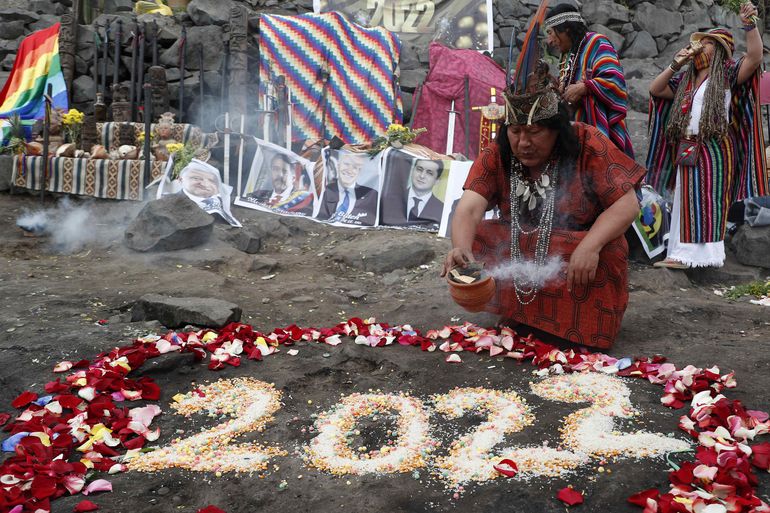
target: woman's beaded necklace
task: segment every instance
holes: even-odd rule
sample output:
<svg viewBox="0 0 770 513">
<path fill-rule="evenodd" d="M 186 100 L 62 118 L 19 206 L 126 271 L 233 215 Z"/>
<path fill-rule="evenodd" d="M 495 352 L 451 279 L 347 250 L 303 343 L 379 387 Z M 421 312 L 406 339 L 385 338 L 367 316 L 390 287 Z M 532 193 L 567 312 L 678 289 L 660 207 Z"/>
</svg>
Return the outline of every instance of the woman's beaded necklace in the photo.
<svg viewBox="0 0 770 513">
<path fill-rule="evenodd" d="M 538 270 L 544 266 L 549 251 L 555 206 L 556 188 L 558 176 L 558 163 L 552 159 L 548 162 L 539 179 L 533 180 L 524 177 L 522 163 L 512 156 L 510 186 L 511 230 L 510 256 L 512 264 L 516 265 L 521 264 L 523 260 L 520 243 L 520 236 L 538 232 L 535 249 L 534 262 Z M 535 280 L 523 279 L 518 280 L 514 279 L 514 289 L 518 302 L 526 306 L 533 302 L 539 290 L 539 286 Z M 521 211 L 525 206 L 530 213 L 539 203 L 543 204 L 539 220 L 535 227 L 530 230 L 525 230 L 521 225 L 520 221 Z"/>
</svg>

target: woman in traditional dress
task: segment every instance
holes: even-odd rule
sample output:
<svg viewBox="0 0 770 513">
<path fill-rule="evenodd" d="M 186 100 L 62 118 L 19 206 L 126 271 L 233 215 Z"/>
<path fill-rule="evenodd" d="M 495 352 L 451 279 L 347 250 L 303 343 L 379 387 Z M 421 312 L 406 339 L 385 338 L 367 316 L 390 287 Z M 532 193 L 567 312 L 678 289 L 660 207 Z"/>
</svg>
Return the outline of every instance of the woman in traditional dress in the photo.
<svg viewBox="0 0 770 513">
<path fill-rule="evenodd" d="M 725 259 L 724 241 L 728 208 L 732 202 L 748 197 L 768 194 L 768 181 L 764 158 L 764 140 L 758 102 L 758 68 L 761 63 L 763 47 L 761 35 L 755 24 L 757 9 L 750 3 L 744 3 L 740 12 L 746 35 L 747 54 L 738 61 L 733 60 L 734 40 L 729 30 L 721 29 L 693 33 L 689 46 L 677 53 L 671 65 L 665 68 L 651 83 L 650 90 L 653 100 L 651 111 L 651 142 L 647 160 L 649 172 L 647 180 L 656 190 L 673 193 L 673 205 L 666 260 L 654 264 L 659 267 L 681 268 L 694 267 L 721 267 Z"/>
<path fill-rule="evenodd" d="M 560 65 L 559 88 L 572 113 L 572 120 L 581 121 L 594 126 L 613 141 L 617 147 L 630 156 L 634 156 L 633 148 L 626 126 L 628 96 L 624 73 L 615 48 L 605 35 L 588 30 L 585 22 L 577 8 L 568 4 L 559 4 L 552 8 L 543 23 L 547 44 L 561 53 Z"/>
<path fill-rule="evenodd" d="M 623 235 L 640 210 L 636 193 L 645 171 L 595 127 L 580 122 L 570 123 L 567 107 L 541 65 L 539 78 L 530 79 L 527 93 L 516 94 L 511 87 L 504 93 L 508 106 L 506 119 L 495 144 L 483 151 L 472 166 L 452 223 L 452 249 L 445 258 L 444 273 L 479 259 L 496 276 L 512 275 L 514 279 L 497 279 L 497 292 L 485 309 L 501 316 L 501 324 L 521 323 L 573 342 L 600 348 L 610 348 L 618 332 L 627 304 L 627 245 Z M 543 283 L 535 277 L 555 265 L 562 267 L 555 279 Z M 486 210 L 499 207 L 500 219 L 482 220 Z"/>
</svg>

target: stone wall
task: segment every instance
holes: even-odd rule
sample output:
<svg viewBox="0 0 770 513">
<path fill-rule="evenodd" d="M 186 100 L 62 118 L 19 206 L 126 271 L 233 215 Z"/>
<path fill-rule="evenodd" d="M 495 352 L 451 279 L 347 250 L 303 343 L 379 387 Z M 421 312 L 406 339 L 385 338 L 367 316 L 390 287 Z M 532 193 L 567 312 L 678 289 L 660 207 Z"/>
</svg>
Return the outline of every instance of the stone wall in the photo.
<svg viewBox="0 0 770 513">
<path fill-rule="evenodd" d="M 136 18 L 140 23 L 156 21 L 160 27 L 159 44 L 160 63 L 167 68 L 171 105 L 176 108 L 179 87 L 185 87 L 187 119 L 195 119 L 200 108 L 199 83 L 203 80 L 208 103 L 217 103 L 221 87 L 223 50 L 228 38 L 229 9 L 236 3 L 248 8 L 250 28 L 255 30 L 259 13 L 297 14 L 312 11 L 312 0 L 192 0 L 186 9 L 172 17 L 152 15 L 132 16 L 132 0 L 105 0 L 105 12 L 93 22 L 102 29 L 108 22 L 115 28 L 118 17 L 123 20 L 123 52 L 120 67 L 120 81 L 128 81 L 130 58 L 128 29 Z M 654 2 L 634 0 L 592 0 L 584 2 L 582 11 L 591 29 L 606 34 L 619 51 L 629 88 L 632 119 L 644 119 L 648 100 L 647 89 L 649 82 L 687 42 L 689 33 L 722 25 L 733 30 L 739 53 L 746 48 L 739 18 L 711 0 L 661 0 Z M 59 20 L 59 16 L 71 8 L 72 0 L 0 0 L 0 83 L 4 83 L 13 63 L 19 43 L 30 32 L 49 26 Z M 506 64 L 509 40 L 514 32 L 520 45 L 528 21 L 540 0 L 505 1 L 494 3 L 495 48 L 494 57 L 502 65 Z M 75 107 L 91 112 L 95 89 L 91 71 L 94 24 L 80 27 L 76 65 L 76 78 L 72 92 Z M 427 74 L 428 60 L 427 48 L 404 45 L 401 58 L 401 84 L 407 91 L 419 84 Z M 187 26 L 186 73 L 182 78 L 178 65 L 179 41 L 182 25 Z M 249 60 L 250 73 L 257 74 L 257 43 L 251 36 L 250 49 L 255 58 Z M 405 112 L 411 111 L 411 93 L 404 94 Z M 203 70 L 199 64 L 198 46 L 204 49 Z M 112 80 L 112 51 L 108 71 L 108 87 Z M 150 64 L 151 52 L 147 49 L 145 63 Z"/>
</svg>

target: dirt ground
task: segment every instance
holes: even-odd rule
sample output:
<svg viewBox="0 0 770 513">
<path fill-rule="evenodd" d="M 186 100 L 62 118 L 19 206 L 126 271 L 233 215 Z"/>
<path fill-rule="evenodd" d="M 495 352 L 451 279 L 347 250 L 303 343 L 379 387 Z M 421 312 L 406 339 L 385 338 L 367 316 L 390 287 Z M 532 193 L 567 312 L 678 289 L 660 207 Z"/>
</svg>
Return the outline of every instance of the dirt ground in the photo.
<svg viewBox="0 0 770 513">
<path fill-rule="evenodd" d="M 328 327 L 355 316 L 428 330 L 467 320 L 490 327 L 497 320 L 487 314 L 469 314 L 452 303 L 438 270 L 450 243 L 429 233 L 331 228 L 307 220 L 282 218 L 258 256 L 241 253 L 224 241 L 231 228 L 218 223 L 211 241 L 204 247 L 182 252 L 138 254 L 122 245 L 122 232 L 141 204 L 94 201 L 86 203 L 91 215 L 82 221 L 85 242 L 68 255 L 56 251 L 50 238 L 26 238 L 14 223 L 21 214 L 41 207 L 38 197 L 4 193 L 0 195 L 0 412 L 12 412 L 11 400 L 24 390 L 41 391 L 57 361 L 90 358 L 109 348 L 130 343 L 134 336 L 165 330 L 156 323 L 130 322 L 129 307 L 143 294 L 220 298 L 242 306 L 244 320 L 263 332 L 290 325 Z M 167 405 L 173 395 L 191 390 L 191 384 L 248 375 L 274 384 L 284 394 L 274 422 L 257 439 L 280 445 L 289 455 L 277 458 L 265 475 L 197 473 L 170 469 L 153 474 L 130 472 L 109 477 L 115 492 L 92 497 L 105 512 L 193 512 L 211 503 L 230 513 L 294 511 L 400 511 L 527 512 L 564 511 L 565 506 L 554 498 L 557 490 L 570 483 L 585 492 L 586 501 L 578 510 L 589 512 L 641 511 L 625 501 L 630 494 L 652 487 L 667 488 L 666 461 L 657 459 L 593 462 L 562 478 L 502 479 L 468 487 L 458 499 L 426 468 L 415 474 L 375 476 L 333 476 L 307 466 L 301 457 L 302 447 L 313 438 L 313 417 L 338 402 L 341 395 L 364 391 L 407 392 L 424 400 L 458 386 L 516 390 L 526 397 L 537 418 L 535 426 L 506 438 L 507 444 L 534 445 L 558 442 L 559 422 L 576 407 L 526 395 L 533 367 L 507 360 L 463 354 L 463 364 L 447 365 L 443 355 L 408 347 L 367 348 L 347 342 L 337 347 L 299 344 L 297 357 L 280 354 L 215 373 L 185 355 L 167 355 L 144 367 L 141 374 L 153 377 L 162 389 L 161 444 L 169 443 L 177 430 L 195 430 L 212 424 L 203 417 L 186 419 L 173 415 Z M 723 372 L 735 370 L 739 388 L 727 392 L 753 409 L 770 411 L 770 308 L 726 300 L 713 294 L 714 286 L 696 286 L 681 272 L 655 269 L 643 263 L 632 263 L 630 303 L 618 341 L 609 353 L 615 357 L 664 355 L 677 365 L 718 366 Z M 398 272 L 387 279 L 334 262 L 327 253 L 339 243 L 384 244 L 404 236 L 419 239 L 434 248 L 436 256 L 430 264 Z M 660 406 L 661 388 L 641 381 L 627 383 L 640 416 L 619 426 L 619 430 L 643 429 L 682 436 L 676 428 L 679 412 Z M 436 414 L 431 416 L 431 433 L 444 445 L 473 426 L 478 419 L 451 421 Z M 234 207 L 234 214 L 247 226 L 266 222 L 270 215 Z M 255 258 L 278 261 L 275 270 L 247 271 Z M 53 512 L 71 511 L 81 496 L 55 501 Z M 361 443 L 384 443 L 382 432 L 361 435 Z M 758 495 L 768 502 L 769 484 L 764 477 Z M 45 208 L 52 208 L 56 201 L 49 197 Z"/>
</svg>

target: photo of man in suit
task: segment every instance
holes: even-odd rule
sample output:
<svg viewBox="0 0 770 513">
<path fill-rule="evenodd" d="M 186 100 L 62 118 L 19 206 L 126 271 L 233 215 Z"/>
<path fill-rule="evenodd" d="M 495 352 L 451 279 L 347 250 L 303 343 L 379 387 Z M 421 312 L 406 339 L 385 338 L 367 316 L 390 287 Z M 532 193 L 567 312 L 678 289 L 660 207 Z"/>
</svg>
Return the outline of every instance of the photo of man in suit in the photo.
<svg viewBox="0 0 770 513">
<path fill-rule="evenodd" d="M 444 203 L 433 194 L 433 188 L 441 177 L 443 170 L 442 161 L 418 159 L 414 161 L 410 177 L 410 184 L 408 188 L 405 214 L 407 224 L 438 224 L 441 220 Z"/>
<path fill-rule="evenodd" d="M 316 218 L 321 220 L 371 226 L 375 224 L 378 198 L 378 190 L 357 183 L 362 170 L 369 160 L 368 155 L 363 153 L 352 153 L 344 152 L 339 155 L 337 163 L 337 179 L 328 183 L 321 199 L 319 212 Z"/>
<path fill-rule="evenodd" d="M 269 172 L 272 188 L 268 189 L 262 189 L 255 191 L 247 196 L 266 204 L 271 208 L 289 212 L 299 212 L 307 215 L 312 213 L 313 205 L 313 198 L 310 191 L 301 187 L 301 179 L 297 179 L 297 163 L 292 161 L 288 155 L 281 153 L 276 153 L 270 160 Z"/>
</svg>

